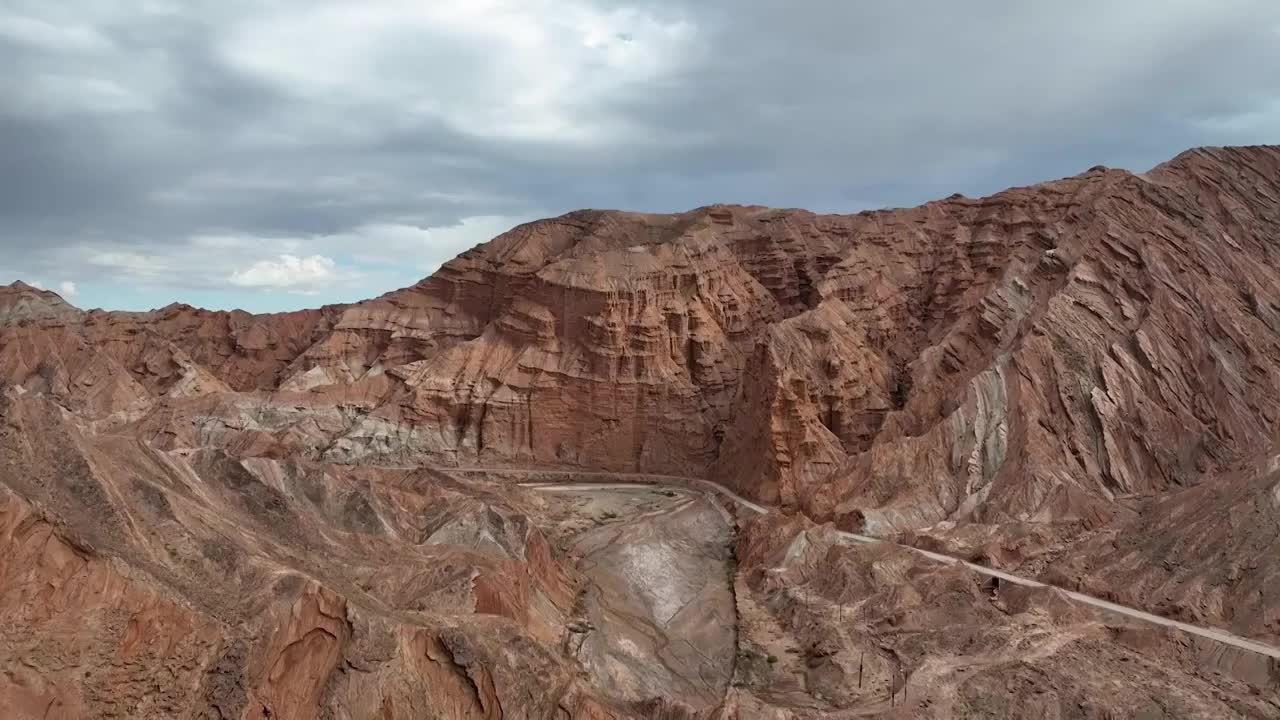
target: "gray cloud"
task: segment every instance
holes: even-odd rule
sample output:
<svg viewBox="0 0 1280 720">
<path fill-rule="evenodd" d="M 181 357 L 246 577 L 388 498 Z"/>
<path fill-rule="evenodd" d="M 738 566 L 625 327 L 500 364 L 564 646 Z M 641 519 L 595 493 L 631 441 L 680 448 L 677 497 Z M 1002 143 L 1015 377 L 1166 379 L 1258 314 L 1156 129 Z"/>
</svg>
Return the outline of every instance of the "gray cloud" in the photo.
<svg viewBox="0 0 1280 720">
<path fill-rule="evenodd" d="M 387 0 L 383 2 L 179 3 L 5 2 L 0 12 L 0 275 L 37 274 L 48 284 L 75 280 L 85 300 L 111 305 L 117 288 L 133 287 L 129 302 L 183 298 L 184 288 L 226 292 L 226 303 L 281 276 L 280 291 L 294 288 L 284 257 L 333 261 L 334 286 L 369 293 L 405 282 L 507 222 L 586 206 L 675 211 L 720 200 L 851 211 L 869 206 L 911 204 L 956 191 L 974 194 L 1071 173 L 1099 163 L 1143 169 L 1191 145 L 1280 141 L 1280 7 L 1271 0 L 1157 0 L 961 4 L 919 0 L 876 6 L 844 2 L 760 3 L 678 0 L 631 4 L 609 0 L 539 0 L 486 7 Z"/>
</svg>

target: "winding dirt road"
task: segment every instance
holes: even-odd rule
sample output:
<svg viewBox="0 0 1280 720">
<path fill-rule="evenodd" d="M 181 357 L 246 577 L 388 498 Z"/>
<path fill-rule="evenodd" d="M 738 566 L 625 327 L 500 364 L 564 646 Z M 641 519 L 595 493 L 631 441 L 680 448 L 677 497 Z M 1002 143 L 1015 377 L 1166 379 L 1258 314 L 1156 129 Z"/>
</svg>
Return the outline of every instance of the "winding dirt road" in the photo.
<svg viewBox="0 0 1280 720">
<path fill-rule="evenodd" d="M 1233 634 L 1224 630 L 1185 623 L 1060 587 L 979 565 L 950 556 L 855 533 L 839 532 L 840 537 L 865 544 L 886 543 L 893 544 L 942 563 L 963 565 L 984 576 L 998 578 L 1002 581 L 1029 587 L 1053 587 L 1079 603 L 1148 623 L 1174 628 L 1189 634 L 1280 660 L 1280 648 Z M 758 514 L 767 514 L 771 509 L 747 500 L 718 484 L 702 478 L 640 473 L 619 473 L 465 467 L 461 468 L 440 468 L 448 472 L 480 473 L 541 478 L 539 482 L 524 482 L 522 486 L 545 491 L 567 491 L 585 489 L 623 489 L 640 485 L 648 486 L 665 485 L 675 488 L 697 488 L 722 495 L 745 509 Z M 551 478 L 571 478 L 574 482 L 550 482 Z"/>
</svg>

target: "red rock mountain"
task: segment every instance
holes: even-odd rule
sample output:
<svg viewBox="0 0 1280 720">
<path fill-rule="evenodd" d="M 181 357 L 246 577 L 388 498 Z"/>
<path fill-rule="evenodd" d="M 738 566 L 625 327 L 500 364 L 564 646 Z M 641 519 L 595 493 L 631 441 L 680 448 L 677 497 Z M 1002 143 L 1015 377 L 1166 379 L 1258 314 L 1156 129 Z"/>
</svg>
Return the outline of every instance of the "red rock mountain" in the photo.
<svg viewBox="0 0 1280 720">
<path fill-rule="evenodd" d="M 356 304 L 265 316 L 171 306 L 145 313 L 82 311 L 22 283 L 0 289 L 0 548 L 2 640 L 39 656 L 0 679 L 0 699 L 20 708 L 59 702 L 65 716 L 312 717 L 412 716 L 439 701 L 444 717 L 680 717 L 735 712 L 725 678 L 666 697 L 659 691 L 685 672 L 675 659 L 619 685 L 583 678 L 559 646 L 594 581 L 573 550 L 551 547 L 544 500 L 497 481 L 448 478 L 447 468 L 542 468 L 711 478 L 754 500 L 863 533 L 909 539 L 1280 645 L 1280 563 L 1280 494 L 1275 483 L 1280 432 L 1280 147 L 1193 149 L 1144 174 L 1106 168 L 977 200 L 957 196 L 918 207 L 833 216 L 760 207 L 712 206 L 673 216 L 587 210 L 520 226 L 456 258 L 416 285 Z M 751 531 L 765 545 L 811 530 L 786 524 Z M 778 588 L 743 577 L 736 603 Z M 776 687 L 768 711 L 807 717 Z M 162 670 L 177 693 L 148 690 L 140 677 Z M 110 673 L 77 675 L 105 662 Z"/>
</svg>

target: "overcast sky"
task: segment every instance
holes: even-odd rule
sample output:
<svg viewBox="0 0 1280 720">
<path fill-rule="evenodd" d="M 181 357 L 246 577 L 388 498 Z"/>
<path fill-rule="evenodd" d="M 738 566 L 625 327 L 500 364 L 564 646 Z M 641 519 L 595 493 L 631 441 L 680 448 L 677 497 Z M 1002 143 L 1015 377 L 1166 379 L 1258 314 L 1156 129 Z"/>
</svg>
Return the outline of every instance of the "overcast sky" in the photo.
<svg viewBox="0 0 1280 720">
<path fill-rule="evenodd" d="M 845 212 L 886 205 L 911 205 L 958 191 L 972 196 L 1107 165 L 1143 170 L 1194 145 L 1280 142 L 1280 3 L 1275 0 L 897 0 L 893 2 L 721 0 L 330 1 L 0 0 L 0 284 L 21 278 L 58 290 L 81 307 L 144 309 L 178 301 L 211 307 L 274 311 L 363 298 L 415 282 L 450 257 L 522 221 L 586 206 L 677 212 L 714 202 L 754 203 Z"/>
</svg>

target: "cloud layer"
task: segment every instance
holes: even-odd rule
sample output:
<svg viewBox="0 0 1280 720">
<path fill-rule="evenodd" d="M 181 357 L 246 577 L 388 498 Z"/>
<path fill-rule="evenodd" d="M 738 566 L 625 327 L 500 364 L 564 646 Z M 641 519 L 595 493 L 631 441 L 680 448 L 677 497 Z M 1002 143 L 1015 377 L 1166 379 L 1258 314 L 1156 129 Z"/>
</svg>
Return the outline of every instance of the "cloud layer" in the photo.
<svg viewBox="0 0 1280 720">
<path fill-rule="evenodd" d="M 1066 174 L 1100 163 L 1143 169 L 1192 145 L 1280 141 L 1280 6 L 1271 0 L 1155 0 L 959 4 L 942 0 L 914 0 L 875 7 L 848 2 L 753 3 L 677 0 L 630 4 L 608 0 L 442 3 L 283 0 L 266 6 L 245 1 L 9 1 L 0 11 L 0 283 L 17 277 L 66 279 L 84 306 L 147 307 L 175 300 L 264 309 L 355 299 L 413 282 L 453 255 L 523 220 L 586 206 L 673 212 L 721 200 L 850 212 L 869 206 L 911 204 L 957 191 L 973 194 Z"/>
<path fill-rule="evenodd" d="M 227 280 L 233 285 L 254 288 L 267 288 L 281 290 L 293 290 L 312 293 L 334 280 L 336 275 L 334 259 L 319 255 L 314 255 L 304 258 L 282 253 L 276 260 L 259 260 L 244 270 L 233 272 Z"/>
</svg>

